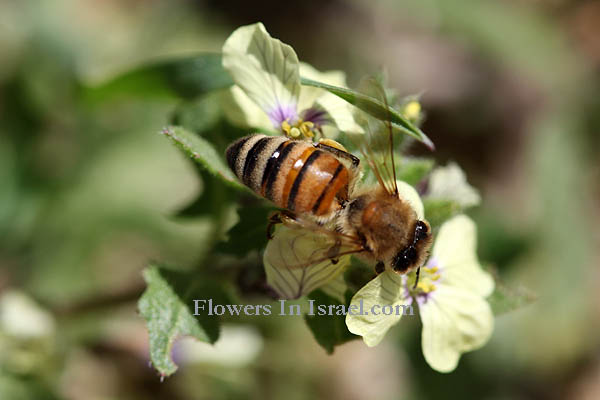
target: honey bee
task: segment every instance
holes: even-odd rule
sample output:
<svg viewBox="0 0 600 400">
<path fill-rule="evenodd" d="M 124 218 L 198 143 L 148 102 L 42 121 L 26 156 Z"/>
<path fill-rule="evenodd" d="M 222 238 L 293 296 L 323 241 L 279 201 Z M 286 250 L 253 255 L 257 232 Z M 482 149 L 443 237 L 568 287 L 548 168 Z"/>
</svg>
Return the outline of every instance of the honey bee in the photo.
<svg viewBox="0 0 600 400">
<path fill-rule="evenodd" d="M 295 267 L 302 268 L 329 260 L 334 264 L 341 255 L 353 254 L 375 265 L 375 272 L 379 274 L 387 269 L 403 274 L 423 265 L 432 241 L 431 228 L 427 221 L 420 220 L 410 203 L 399 195 L 395 172 L 392 128 L 388 123 L 387 134 L 388 150 L 384 151 L 383 160 L 377 159 L 368 147 L 363 153 L 378 182 L 373 186 L 359 184 L 361 173 L 360 160 L 335 142 L 315 143 L 309 141 L 292 139 L 282 136 L 250 135 L 237 140 L 226 149 L 226 156 L 229 166 L 242 183 L 283 210 L 272 219 L 273 224 L 281 222 L 287 227 L 298 230 L 298 234 L 308 231 L 317 232 L 321 235 L 319 248 L 303 259 L 286 262 L 285 268 Z"/>
</svg>

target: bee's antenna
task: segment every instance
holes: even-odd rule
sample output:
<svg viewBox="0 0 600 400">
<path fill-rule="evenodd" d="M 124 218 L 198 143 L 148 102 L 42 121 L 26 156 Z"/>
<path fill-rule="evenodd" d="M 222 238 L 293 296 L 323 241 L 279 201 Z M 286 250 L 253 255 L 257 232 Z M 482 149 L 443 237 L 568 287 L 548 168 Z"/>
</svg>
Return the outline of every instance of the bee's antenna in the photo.
<svg viewBox="0 0 600 400">
<path fill-rule="evenodd" d="M 420 271 L 421 267 L 419 266 L 416 272 L 416 279 L 412 289 L 413 289 L 413 290 L 417 288 L 417 285 L 419 281 L 420 275 Z"/>
</svg>

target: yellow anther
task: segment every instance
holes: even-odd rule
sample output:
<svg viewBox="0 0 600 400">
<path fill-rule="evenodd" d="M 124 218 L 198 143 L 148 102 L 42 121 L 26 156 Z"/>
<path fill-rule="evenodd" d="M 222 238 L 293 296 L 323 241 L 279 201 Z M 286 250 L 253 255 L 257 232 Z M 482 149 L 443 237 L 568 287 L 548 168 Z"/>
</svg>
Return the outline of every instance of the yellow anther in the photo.
<svg viewBox="0 0 600 400">
<path fill-rule="evenodd" d="M 312 123 L 308 122 L 305 122 L 300 124 L 299 128 L 303 135 L 307 137 L 311 138 L 315 135 L 314 134 L 311 129 L 310 124 Z"/>
<path fill-rule="evenodd" d="M 440 279 L 441 275 L 440 274 L 437 274 L 433 275 L 430 279 L 433 281 L 438 281 Z"/>
<path fill-rule="evenodd" d="M 292 125 L 286 120 L 281 123 L 281 129 L 288 137 L 297 138 L 301 136 L 308 138 L 314 137 L 315 135 L 312 129 L 315 125 L 310 121 L 303 121 L 300 119 Z"/>
<path fill-rule="evenodd" d="M 436 287 L 433 283 L 429 282 L 422 281 L 417 284 L 417 288 L 421 290 L 421 291 L 425 293 L 429 293 L 435 290 L 437 288 Z"/>
<path fill-rule="evenodd" d="M 403 113 L 406 118 L 410 120 L 416 120 L 419 118 L 421 111 L 421 106 L 419 102 L 415 100 L 413 100 L 406 104 L 404 107 Z"/>
<path fill-rule="evenodd" d="M 433 274 L 437 273 L 439 269 L 437 266 L 433 266 L 435 267 L 425 268 L 424 268 L 426 272 Z"/>
<path fill-rule="evenodd" d="M 302 133 L 301 132 L 297 127 L 292 127 L 289 132 L 289 136 L 293 138 L 297 138 L 301 136 Z"/>
<path fill-rule="evenodd" d="M 289 121 L 285 120 L 281 123 L 281 127 L 284 132 L 289 136 L 290 135 L 290 131 L 292 127 L 291 126 L 288 122 Z"/>
<path fill-rule="evenodd" d="M 344 146 L 338 142 L 334 140 L 330 139 L 321 139 L 320 138 L 319 143 L 341 150 L 345 152 L 348 152 Z"/>
</svg>

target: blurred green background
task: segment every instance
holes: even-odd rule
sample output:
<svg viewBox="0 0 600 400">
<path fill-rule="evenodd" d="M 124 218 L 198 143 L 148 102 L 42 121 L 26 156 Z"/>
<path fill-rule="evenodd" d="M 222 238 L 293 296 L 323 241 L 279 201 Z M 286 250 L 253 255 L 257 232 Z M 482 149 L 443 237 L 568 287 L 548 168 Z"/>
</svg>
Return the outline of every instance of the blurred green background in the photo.
<svg viewBox="0 0 600 400">
<path fill-rule="evenodd" d="M 535 0 L 305 1 L 301 2 L 253 1 L 60 0 L 46 1 L 3 0 L 0 5 L 0 399 L 309 399 L 420 399 L 459 396 L 465 399 L 599 399 L 600 395 L 600 240 L 597 227 L 600 217 L 600 5 L 597 1 Z M 153 259 L 190 267 L 203 256 L 215 227 L 210 216 L 184 219 L 171 217 L 206 188 L 185 158 L 159 132 L 181 101 L 173 96 L 126 90 L 128 82 L 115 96 L 92 96 L 90 88 L 144 62 L 203 51 L 217 51 L 236 26 L 262 21 L 272 35 L 293 46 L 300 58 L 321 70 L 344 69 L 351 87 L 364 75 L 386 67 L 391 86 L 404 95 L 420 93 L 427 116 L 423 129 L 438 147 L 434 156 L 440 165 L 454 159 L 465 169 L 470 182 L 481 190 L 484 202 L 472 214 L 479 226 L 479 258 L 496 268 L 508 288 L 531 291 L 538 299 L 532 304 L 497 318 L 493 339 L 484 349 L 465 355 L 456 371 L 445 376 L 430 370 L 421 356 L 418 324 L 402 323 L 378 347 L 369 349 L 359 341 L 348 342 L 328 357 L 300 318 L 232 319 L 226 322 L 219 346 L 179 342 L 174 350 L 179 372 L 162 382 L 148 363 L 148 340 L 144 324 L 136 310 L 136 301 L 145 287 L 140 271 Z M 429 156 L 426 149 L 414 145 L 413 154 Z"/>
</svg>

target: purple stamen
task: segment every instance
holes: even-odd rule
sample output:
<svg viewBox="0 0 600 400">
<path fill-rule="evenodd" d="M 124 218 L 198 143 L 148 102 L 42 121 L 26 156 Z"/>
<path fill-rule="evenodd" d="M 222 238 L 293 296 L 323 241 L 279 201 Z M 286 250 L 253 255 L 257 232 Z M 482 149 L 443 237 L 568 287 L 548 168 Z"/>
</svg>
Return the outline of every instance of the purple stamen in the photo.
<svg viewBox="0 0 600 400">
<path fill-rule="evenodd" d="M 322 108 L 316 105 L 314 105 L 309 108 L 302 111 L 301 116 L 304 121 L 309 121 L 315 124 L 316 127 L 319 127 L 323 125 L 329 124 L 331 123 L 331 119 L 328 113 Z"/>
</svg>

